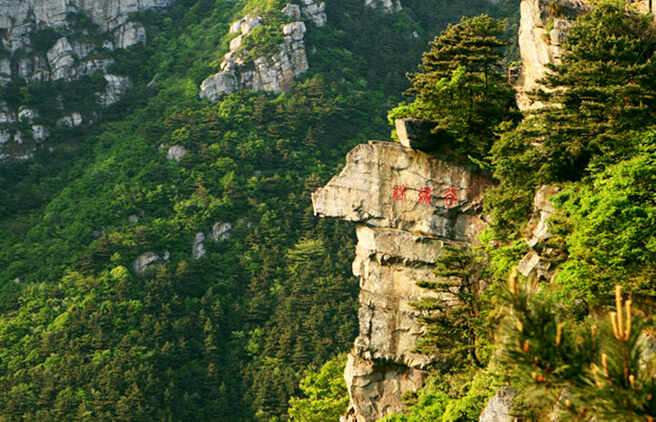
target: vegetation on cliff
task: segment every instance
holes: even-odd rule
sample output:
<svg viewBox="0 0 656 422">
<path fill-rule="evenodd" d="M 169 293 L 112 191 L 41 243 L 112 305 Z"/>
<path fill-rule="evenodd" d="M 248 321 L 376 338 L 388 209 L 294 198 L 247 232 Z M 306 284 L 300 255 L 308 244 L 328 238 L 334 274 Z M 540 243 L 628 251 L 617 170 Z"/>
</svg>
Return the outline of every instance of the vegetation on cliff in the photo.
<svg viewBox="0 0 656 422">
<path fill-rule="evenodd" d="M 298 385 L 307 368 L 317 368 L 351 346 L 356 334 L 356 282 L 349 273 L 355 239 L 348 225 L 314 219 L 308 195 L 335 173 L 347 151 L 358 142 L 389 136 L 384 114 L 408 86 L 403 73 L 418 61 L 427 40 L 464 14 L 485 12 L 502 17 L 516 12 L 516 2 L 407 0 L 402 13 L 388 14 L 364 8 L 361 2 L 338 0 L 327 4 L 329 24 L 319 29 L 309 24 L 305 40 L 309 52 L 310 71 L 284 96 L 240 91 L 212 104 L 198 99 L 199 82 L 215 71 L 229 44 L 229 25 L 246 14 L 278 13 L 284 2 L 181 0 L 164 14 L 145 12 L 138 19 L 148 27 L 149 42 L 123 51 L 104 52 L 115 60 L 110 72 L 130 77 L 136 86 L 118 104 L 102 111 L 96 107 L 96 95 L 105 81 L 99 74 L 69 85 L 62 82 L 27 85 L 20 79 L 12 80 L 1 94 L 11 107 L 40 106 L 52 131 L 48 142 L 27 162 L 4 163 L 0 168 L 0 267 L 0 403 L 0 420 L 274 421 L 287 418 L 290 397 L 312 396 L 324 378 Z M 54 115 L 62 97 L 69 111 L 86 111 L 95 123 L 72 128 L 56 127 Z M 158 258 L 147 267 L 133 265 L 138 257 Z M 166 159 L 170 147 L 183 147 L 178 159 Z M 250 41 L 276 42 L 264 32 Z M 232 230 L 215 235 L 214 231 L 227 222 Z M 96 34 L 92 21 L 81 19 Z"/>
</svg>

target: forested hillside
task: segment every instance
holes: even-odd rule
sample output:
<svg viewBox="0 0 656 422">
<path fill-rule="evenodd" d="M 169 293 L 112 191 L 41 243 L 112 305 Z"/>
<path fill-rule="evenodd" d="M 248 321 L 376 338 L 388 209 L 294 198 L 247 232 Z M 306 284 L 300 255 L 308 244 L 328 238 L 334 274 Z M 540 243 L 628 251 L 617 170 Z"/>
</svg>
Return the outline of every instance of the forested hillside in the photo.
<svg viewBox="0 0 656 422">
<path fill-rule="evenodd" d="M 319 366 L 351 346 L 356 335 L 357 283 L 349 270 L 355 243 L 352 227 L 314 218 L 309 197 L 341 166 L 346 150 L 369 139 L 390 137 L 386 115 L 410 85 L 404 74 L 415 70 L 428 41 L 461 16 L 485 13 L 510 20 L 509 31 L 501 36 L 512 39 L 518 13 L 518 1 L 458 0 L 403 0 L 403 11 L 392 13 L 364 7 L 361 1 L 327 0 L 327 26 L 306 25 L 309 69 L 285 95 L 241 90 L 213 103 L 199 99 L 199 86 L 218 66 L 228 48 L 230 24 L 248 13 L 282 19 L 283 1 L 180 0 L 166 12 L 143 11 L 138 17 L 148 30 L 148 43 L 102 53 L 114 58 L 111 73 L 130 77 L 135 86 L 116 104 L 100 110 L 95 95 L 107 82 L 97 74 L 67 84 L 63 81 L 28 84 L 17 76 L 2 88 L 1 99 L 15 109 L 22 105 L 39 107 L 41 120 L 52 127 L 50 136 L 29 161 L 4 161 L 0 166 L 0 421 L 124 420 L 155 421 L 274 421 L 288 418 L 289 398 L 312 393 L 308 383 L 298 387 L 306 369 Z M 61 106 L 86 112 L 84 125 L 69 127 L 55 125 Z M 82 14 L 73 17 L 74 36 L 103 38 L 96 25 Z M 264 30 L 253 43 L 272 44 Z M 44 51 L 51 47 L 47 36 L 40 38 Z M 185 153 L 167 157 L 172 146 Z M 14 123 L 28 131 L 26 120 Z M 512 45 L 506 54 L 514 61 Z"/>
</svg>

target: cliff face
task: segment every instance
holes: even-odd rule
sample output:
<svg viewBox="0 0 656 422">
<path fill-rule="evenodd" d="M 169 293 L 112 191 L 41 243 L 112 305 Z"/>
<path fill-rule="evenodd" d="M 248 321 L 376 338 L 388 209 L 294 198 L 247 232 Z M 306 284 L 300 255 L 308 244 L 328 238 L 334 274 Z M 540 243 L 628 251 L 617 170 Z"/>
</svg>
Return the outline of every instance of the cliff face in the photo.
<svg viewBox="0 0 656 422">
<path fill-rule="evenodd" d="M 521 12 L 519 35 L 520 54 L 522 59 L 522 75 L 518 82 L 518 106 L 523 110 L 540 107 L 540 104 L 531 102 L 525 93 L 539 86 L 538 81 L 547 74 L 547 65 L 559 63 L 562 53 L 561 47 L 565 40 L 567 33 L 575 18 L 590 8 L 584 0 L 559 0 L 555 3 L 551 0 L 524 0 L 520 2 Z M 561 5 L 557 7 L 549 7 L 553 3 Z"/>
<path fill-rule="evenodd" d="M 147 31 L 141 23 L 129 20 L 131 14 L 153 8 L 162 8 L 170 6 L 173 0 L 0 0 L 0 88 L 13 80 L 24 80 L 29 83 L 55 81 L 71 82 L 96 73 L 104 73 L 105 91 L 95 93 L 98 107 L 107 107 L 117 102 L 119 97 L 132 87 L 132 82 L 126 77 L 108 74 L 108 68 L 114 62 L 105 52 L 109 50 L 122 49 L 147 42 Z M 15 109 L 0 99 L 0 162 L 9 159 L 26 159 L 32 156 L 38 144 L 46 140 L 51 128 L 43 124 L 39 110 L 22 107 Z M 78 126 L 87 118 L 94 115 L 94 110 L 79 110 L 59 117 L 56 122 L 57 126 L 67 127 Z M 82 14 L 87 15 L 100 31 L 100 35 L 91 33 L 89 28 L 77 28 L 75 22 Z M 65 106 L 61 100 L 57 107 L 64 110 Z M 28 130 L 20 122 L 29 123 Z"/>
<path fill-rule="evenodd" d="M 163 8 L 171 5 L 174 0 L 83 0 L 79 1 L 67 0 L 0 0 L 0 41 L 2 48 L 10 55 L 0 58 L 0 83 L 9 81 L 12 76 L 26 79 L 30 81 L 69 79 L 105 69 L 108 64 L 97 58 L 87 59 L 94 50 L 124 48 L 145 41 L 145 30 L 141 24 L 128 21 L 130 14 L 152 8 Z M 71 15 L 85 13 L 99 28 L 102 33 L 112 33 L 103 44 L 96 45 L 92 42 L 81 42 L 62 36 L 71 26 Z M 63 34 L 46 52 L 38 51 L 40 47 L 35 41 L 35 34 L 47 29 L 54 30 L 48 36 L 59 33 Z"/>
<path fill-rule="evenodd" d="M 372 141 L 354 148 L 348 155 L 345 168 L 324 187 L 315 192 L 312 197 L 315 213 L 320 216 L 337 218 L 355 222 L 358 241 L 353 271 L 360 281 L 359 310 L 360 333 L 350 354 L 345 375 L 351 399 L 346 421 L 368 422 L 405 408 L 400 397 L 405 391 L 418 389 L 423 384 L 425 364 L 429 363 L 428 357 L 412 353 L 416 339 L 424 332 L 419 320 L 420 313 L 409 304 L 430 293 L 416 286 L 417 281 L 434 279 L 434 262 L 445 244 L 464 245 L 473 243 L 485 224 L 481 218 L 482 192 L 493 184 L 491 178 L 473 166 L 456 164 L 439 157 L 389 142 Z"/>
</svg>

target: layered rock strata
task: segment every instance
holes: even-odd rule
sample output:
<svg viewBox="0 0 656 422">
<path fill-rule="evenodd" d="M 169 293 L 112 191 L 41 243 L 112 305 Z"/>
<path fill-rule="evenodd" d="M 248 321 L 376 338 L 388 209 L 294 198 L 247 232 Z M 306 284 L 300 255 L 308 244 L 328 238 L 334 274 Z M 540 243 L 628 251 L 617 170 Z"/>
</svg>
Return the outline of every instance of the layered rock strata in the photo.
<svg viewBox="0 0 656 422">
<path fill-rule="evenodd" d="M 345 168 L 324 187 L 312 195 L 315 214 L 355 222 L 358 241 L 353 268 L 361 286 L 359 318 L 360 332 L 349 358 L 345 376 L 351 399 L 345 421 L 370 422 L 391 413 L 403 411 L 402 393 L 422 387 L 428 357 L 412 352 L 416 340 L 425 331 L 419 320 L 421 314 L 410 305 L 429 293 L 416 285 L 417 281 L 434 279 L 434 263 L 445 244 L 470 245 L 486 225 L 481 216 L 483 192 L 493 184 L 491 178 L 470 165 L 455 163 L 438 156 L 390 142 L 371 141 L 355 148 L 348 154 Z"/>
</svg>

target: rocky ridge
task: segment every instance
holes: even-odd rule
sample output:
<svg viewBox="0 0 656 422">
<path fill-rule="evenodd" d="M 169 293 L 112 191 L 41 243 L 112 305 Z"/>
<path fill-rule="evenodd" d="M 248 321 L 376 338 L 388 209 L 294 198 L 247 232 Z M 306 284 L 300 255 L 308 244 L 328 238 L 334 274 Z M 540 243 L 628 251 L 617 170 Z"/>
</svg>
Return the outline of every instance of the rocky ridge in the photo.
<svg viewBox="0 0 656 422">
<path fill-rule="evenodd" d="M 302 0 L 302 5 L 288 4 L 280 11 L 295 21 L 282 26 L 284 41 L 280 46 L 278 52 L 267 56 L 261 56 L 252 61 L 245 60 L 249 52 L 242 49 L 242 42 L 254 28 L 266 24 L 261 17 L 252 17 L 248 15 L 234 22 L 230 28 L 230 32 L 239 34 L 230 43 L 230 51 L 224 55 L 224 59 L 221 63 L 219 72 L 206 78 L 201 84 L 199 94 L 200 98 L 216 101 L 223 95 L 229 94 L 240 88 L 256 91 L 263 90 L 282 94 L 290 89 L 295 79 L 309 69 L 304 41 L 304 37 L 307 29 L 303 19 L 310 21 L 316 26 L 323 26 L 327 21 L 324 2 L 317 3 L 312 0 Z"/>
<path fill-rule="evenodd" d="M 434 279 L 434 262 L 445 244 L 470 245 L 486 224 L 481 217 L 483 191 L 493 184 L 491 177 L 468 164 L 459 164 L 444 158 L 390 142 L 371 141 L 356 147 L 348 154 L 345 168 L 324 187 L 312 195 L 315 214 L 355 222 L 358 241 L 353 269 L 360 282 L 359 335 L 349 356 L 345 376 L 351 400 L 348 413 L 342 421 L 370 422 L 391 413 L 403 411 L 402 393 L 422 387 L 429 358 L 412 352 L 416 339 L 424 332 L 418 318 L 422 315 L 409 304 L 430 293 L 417 286 L 417 281 Z"/>
<path fill-rule="evenodd" d="M 100 71 L 105 71 L 111 60 L 102 57 L 101 51 L 108 49 L 126 48 L 146 41 L 146 31 L 142 24 L 128 20 L 131 14 L 153 8 L 164 8 L 170 6 L 174 0 L 85 0 L 81 1 L 65 0 L 56 1 L 48 0 L 0 0 L 0 47 L 10 54 L 0 57 L 0 84 L 10 81 L 12 77 L 24 78 L 29 81 L 70 80 Z M 89 17 L 99 28 L 102 34 L 110 34 L 96 43 L 79 41 L 66 35 L 72 31 L 72 16 L 82 14 Z M 40 32 L 50 30 L 48 37 L 60 35 L 47 51 L 39 51 L 43 46 L 38 45 L 35 36 Z"/>
<path fill-rule="evenodd" d="M 147 41 L 146 29 L 141 23 L 130 20 L 131 14 L 153 8 L 167 8 L 174 0 L 20 0 L 0 0 L 0 51 L 5 53 L 0 55 L 0 87 L 12 81 L 24 80 L 28 83 L 61 81 L 70 82 L 101 72 L 105 80 L 105 90 L 96 94 L 98 107 L 112 106 L 133 85 L 127 77 L 108 74 L 108 68 L 114 62 L 106 52 L 116 49 L 124 49 Z M 51 130 L 40 121 L 38 109 L 11 109 L 6 102 L 0 101 L 0 162 L 9 159 L 26 159 L 32 156 L 38 145 L 47 139 Z M 58 127 L 75 127 L 83 124 L 84 118 L 80 110 L 61 116 L 56 122 Z M 81 30 L 75 21 L 87 19 L 99 30 L 101 34 L 93 33 L 83 25 Z M 57 108 L 64 109 L 65 105 L 60 101 Z M 27 129 L 22 123 L 28 122 Z"/>
</svg>

